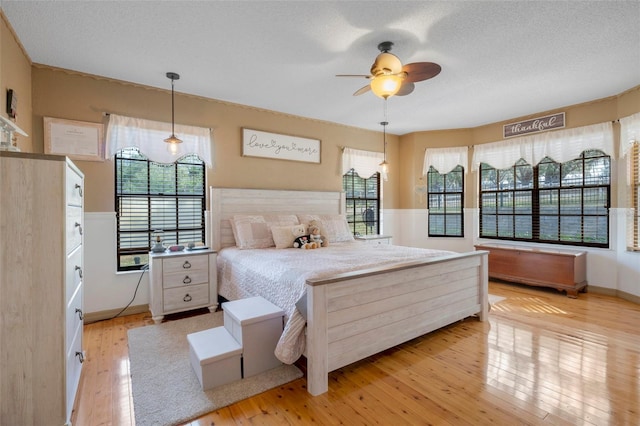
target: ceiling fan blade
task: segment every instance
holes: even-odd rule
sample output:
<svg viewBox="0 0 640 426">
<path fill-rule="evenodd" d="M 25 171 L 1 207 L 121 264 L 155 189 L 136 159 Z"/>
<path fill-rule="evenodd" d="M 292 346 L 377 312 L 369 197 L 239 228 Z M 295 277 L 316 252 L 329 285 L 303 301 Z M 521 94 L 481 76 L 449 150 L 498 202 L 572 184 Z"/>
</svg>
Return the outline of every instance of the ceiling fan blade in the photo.
<svg viewBox="0 0 640 426">
<path fill-rule="evenodd" d="M 354 77 L 365 78 L 369 79 L 373 76 L 369 75 L 360 75 L 346 74 L 342 74 L 340 75 L 336 75 L 336 77 Z"/>
<path fill-rule="evenodd" d="M 441 68 L 439 64 L 428 62 L 417 62 L 404 65 L 403 71 L 407 73 L 407 78 L 406 76 L 405 81 L 410 82 L 417 82 L 425 80 L 432 78 L 436 76 L 441 72 Z"/>
<path fill-rule="evenodd" d="M 354 92 L 353 96 L 357 96 L 367 92 L 367 91 L 371 90 L 371 89 L 370 85 L 367 85 Z"/>
<path fill-rule="evenodd" d="M 414 91 L 415 85 L 413 82 L 404 81 L 401 86 L 398 92 L 397 92 L 395 96 L 404 96 L 409 94 Z"/>
</svg>

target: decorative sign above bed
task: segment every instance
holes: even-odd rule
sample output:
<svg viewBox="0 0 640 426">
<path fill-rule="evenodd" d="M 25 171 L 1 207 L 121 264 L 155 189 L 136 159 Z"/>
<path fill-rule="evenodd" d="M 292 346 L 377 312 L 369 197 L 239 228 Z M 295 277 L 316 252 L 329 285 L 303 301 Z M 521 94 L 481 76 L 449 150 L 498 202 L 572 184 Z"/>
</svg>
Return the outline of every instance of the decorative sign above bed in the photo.
<svg viewBox="0 0 640 426">
<path fill-rule="evenodd" d="M 503 137 L 506 138 L 532 133 L 540 132 L 565 127 L 565 112 L 559 113 L 537 118 L 509 124 L 503 126 Z"/>
<path fill-rule="evenodd" d="M 287 135 L 277 134 L 245 128 L 243 128 L 243 136 L 242 155 L 247 156 L 268 158 L 299 161 L 316 163 L 320 163 L 321 140 L 316 139 L 312 139 Z"/>
</svg>

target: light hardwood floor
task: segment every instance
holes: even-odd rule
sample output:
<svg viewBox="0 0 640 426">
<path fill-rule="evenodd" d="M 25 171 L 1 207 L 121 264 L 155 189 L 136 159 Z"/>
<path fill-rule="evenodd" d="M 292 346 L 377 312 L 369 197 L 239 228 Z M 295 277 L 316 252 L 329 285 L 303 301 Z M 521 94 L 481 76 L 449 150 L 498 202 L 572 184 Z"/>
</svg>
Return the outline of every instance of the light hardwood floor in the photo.
<svg viewBox="0 0 640 426">
<path fill-rule="evenodd" d="M 640 425 L 640 306 L 614 297 L 582 292 L 577 299 L 571 299 L 553 290 L 490 282 L 490 293 L 506 299 L 492 306 L 488 322 L 481 323 L 472 317 L 331 373 L 328 393 L 314 397 L 307 393 L 304 378 L 216 411 L 186 424 L 191 426 L 335 424 L 364 425 L 434 424 L 439 425 Z M 85 346 L 87 354 L 73 420 L 74 426 L 115 425 L 134 425 L 127 345 L 127 329 L 152 324 L 150 314 L 140 314 L 85 325 Z"/>
</svg>

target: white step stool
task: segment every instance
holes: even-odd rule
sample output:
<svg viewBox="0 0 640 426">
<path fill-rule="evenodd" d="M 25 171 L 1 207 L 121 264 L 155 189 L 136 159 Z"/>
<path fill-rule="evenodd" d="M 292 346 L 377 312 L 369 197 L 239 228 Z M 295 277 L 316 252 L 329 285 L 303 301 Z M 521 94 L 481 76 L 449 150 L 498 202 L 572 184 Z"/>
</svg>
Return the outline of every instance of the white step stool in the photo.
<svg viewBox="0 0 640 426">
<path fill-rule="evenodd" d="M 275 357 L 274 352 L 283 330 L 283 321 L 284 311 L 265 299 L 259 296 L 222 303 L 222 307 L 224 314 L 224 326 L 243 348 L 242 353 L 243 377 L 246 378 L 279 366 L 281 362 Z"/>
<path fill-rule="evenodd" d="M 205 390 L 241 379 L 241 361 L 242 347 L 225 327 L 221 326 L 186 335 L 190 350 L 190 362 L 204 391 Z"/>
</svg>

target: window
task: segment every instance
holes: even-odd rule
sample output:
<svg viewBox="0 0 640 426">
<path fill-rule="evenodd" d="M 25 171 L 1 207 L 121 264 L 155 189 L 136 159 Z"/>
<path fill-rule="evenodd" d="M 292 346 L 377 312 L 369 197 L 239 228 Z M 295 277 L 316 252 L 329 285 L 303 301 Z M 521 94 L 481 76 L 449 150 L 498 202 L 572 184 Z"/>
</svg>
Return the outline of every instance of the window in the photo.
<svg viewBox="0 0 640 426">
<path fill-rule="evenodd" d="M 631 175 L 631 194 L 630 192 L 632 211 L 631 217 L 632 223 L 628 226 L 629 231 L 628 246 L 629 250 L 636 251 L 640 251 L 640 216 L 639 212 L 640 208 L 640 143 L 634 142 L 630 150 L 631 160 L 631 167 L 630 171 Z"/>
<path fill-rule="evenodd" d="M 369 179 L 362 178 L 352 170 L 343 175 L 343 188 L 346 194 L 346 212 L 347 220 L 354 235 L 358 235 L 379 234 L 380 226 L 379 214 L 380 210 L 380 174 L 376 172 Z"/>
<path fill-rule="evenodd" d="M 610 169 L 610 157 L 599 150 L 585 150 L 578 159 L 559 164 L 546 157 L 534 168 L 521 159 L 508 169 L 497 170 L 483 162 L 480 168 L 480 237 L 488 238 L 598 247 L 609 247 Z"/>
<path fill-rule="evenodd" d="M 463 208 L 464 180 L 464 167 L 458 166 L 448 173 L 441 174 L 431 166 L 427 174 L 428 207 L 428 235 L 431 237 L 464 237 Z"/>
<path fill-rule="evenodd" d="M 205 239 L 204 213 L 205 207 L 205 164 L 195 155 L 189 155 L 172 164 L 163 164 L 150 161 L 134 148 L 124 148 L 115 154 L 115 206 L 117 222 L 117 255 L 118 271 L 135 270 L 148 263 L 148 253 L 152 244 L 152 233 L 161 229 L 165 245 L 204 243 Z"/>
</svg>

